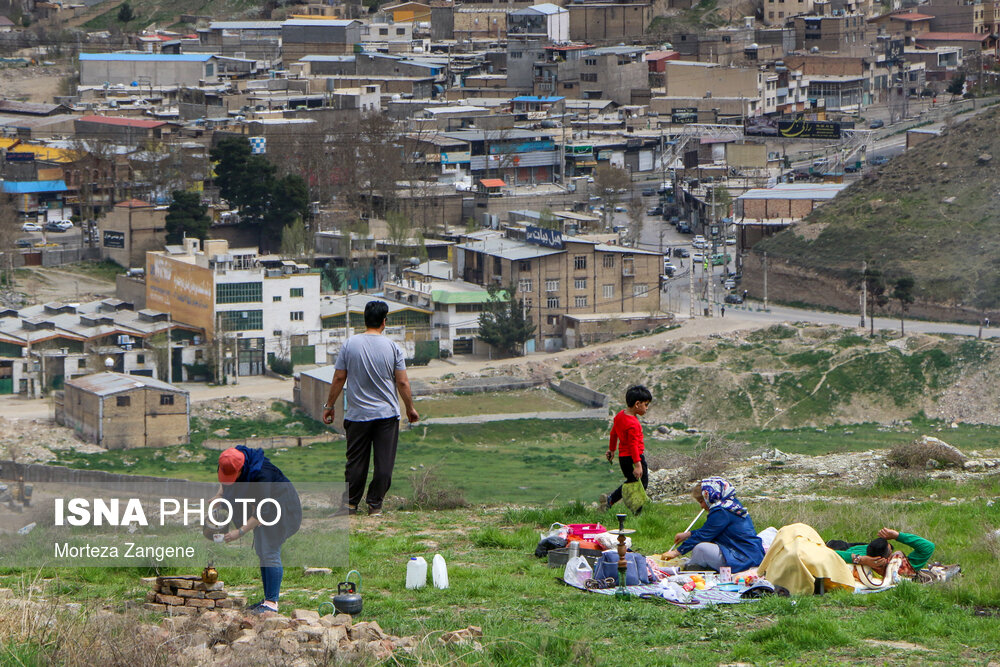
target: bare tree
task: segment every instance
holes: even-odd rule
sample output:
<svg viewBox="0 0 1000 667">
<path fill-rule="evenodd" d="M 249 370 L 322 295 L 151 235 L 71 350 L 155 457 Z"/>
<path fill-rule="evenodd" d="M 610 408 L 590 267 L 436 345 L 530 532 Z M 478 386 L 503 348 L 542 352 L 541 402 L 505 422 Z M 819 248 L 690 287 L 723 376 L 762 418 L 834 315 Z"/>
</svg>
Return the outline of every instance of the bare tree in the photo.
<svg viewBox="0 0 1000 667">
<path fill-rule="evenodd" d="M 627 239 L 631 247 L 638 247 L 643 227 L 645 211 L 641 197 L 636 197 L 634 193 L 628 204 L 627 210 L 630 223 L 628 230 Z"/>
<path fill-rule="evenodd" d="M 626 170 L 605 164 L 597 167 L 594 171 L 594 183 L 598 196 L 602 198 L 604 224 L 605 230 L 610 229 L 614 210 L 620 199 L 621 190 L 627 190 L 631 185 L 631 177 Z"/>
<path fill-rule="evenodd" d="M 0 262 L 0 284 L 8 288 L 12 285 L 13 277 L 13 256 L 15 252 L 15 243 L 20 234 L 20 218 L 14 202 L 10 195 L 0 192 L 0 251 L 2 255 Z"/>
</svg>

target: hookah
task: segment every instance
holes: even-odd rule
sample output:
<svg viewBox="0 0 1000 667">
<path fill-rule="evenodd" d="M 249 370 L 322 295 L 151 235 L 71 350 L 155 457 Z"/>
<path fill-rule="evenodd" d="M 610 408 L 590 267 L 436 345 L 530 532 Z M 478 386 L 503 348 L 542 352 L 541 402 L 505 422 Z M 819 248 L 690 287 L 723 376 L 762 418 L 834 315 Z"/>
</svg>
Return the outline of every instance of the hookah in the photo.
<svg viewBox="0 0 1000 667">
<path fill-rule="evenodd" d="M 626 514 L 616 514 L 619 524 L 619 528 L 607 532 L 618 536 L 618 542 L 617 549 L 619 558 L 618 565 L 618 586 L 615 592 L 615 598 L 626 599 L 631 595 L 625 586 L 627 565 L 626 556 L 626 536 L 638 532 L 634 529 L 625 529 L 625 524 Z"/>
</svg>

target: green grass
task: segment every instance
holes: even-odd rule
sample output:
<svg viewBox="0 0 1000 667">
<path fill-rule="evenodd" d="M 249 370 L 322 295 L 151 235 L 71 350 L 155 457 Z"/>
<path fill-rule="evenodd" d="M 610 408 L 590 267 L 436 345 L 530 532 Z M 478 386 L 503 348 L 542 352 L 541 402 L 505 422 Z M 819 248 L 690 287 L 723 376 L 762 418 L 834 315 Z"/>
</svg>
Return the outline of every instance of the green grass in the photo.
<svg viewBox="0 0 1000 667">
<path fill-rule="evenodd" d="M 80 274 L 114 283 L 117 276 L 124 272 L 124 268 L 116 262 L 109 260 L 102 260 L 100 261 L 84 261 L 60 266 L 58 269 Z"/>
<path fill-rule="evenodd" d="M 437 661 L 455 660 L 456 664 L 525 665 L 621 665 L 625 664 L 712 665 L 740 661 L 756 664 L 870 664 L 874 662 L 917 664 L 984 664 L 1000 650 L 995 619 L 975 616 L 974 606 L 1000 604 L 1000 577 L 993 554 L 981 539 L 984 527 L 997 526 L 1000 515 L 982 505 L 976 508 L 873 500 L 848 506 L 817 502 L 748 506 L 759 527 L 803 520 L 815 525 L 824 538 L 865 538 L 885 522 L 930 537 L 939 545 L 934 558 L 962 564 L 965 572 L 954 584 L 931 586 L 904 585 L 888 592 L 865 596 L 833 594 L 821 598 L 775 599 L 734 607 L 689 611 L 649 601 L 624 601 L 570 589 L 554 581 L 559 572 L 531 555 L 539 533 L 553 521 L 600 521 L 607 526 L 614 522 L 613 515 L 578 505 L 505 510 L 487 509 L 387 514 L 377 520 L 362 519 L 353 521 L 350 566 L 362 572 L 365 610 L 361 620 L 376 619 L 384 629 L 398 635 L 431 635 L 430 647 L 437 633 L 473 625 L 483 627 L 483 652 L 469 654 L 467 648 L 434 648 Z M 57 576 L 47 594 L 100 606 L 111 600 L 139 600 L 145 592 L 137 579 L 147 573 L 130 570 L 65 569 L 41 574 Z M 693 513 L 690 505 L 650 507 L 641 517 L 629 519 L 637 549 L 648 554 L 665 550 Z M 317 579 L 288 568 L 283 585 L 283 609 L 312 608 L 329 599 L 348 568 L 337 567 L 332 577 Z M 410 555 L 432 556 L 440 552 L 449 562 L 450 589 L 404 589 L 405 565 Z M 228 586 L 246 587 L 252 600 L 261 593 L 255 571 L 225 570 L 221 573 Z M 928 652 L 904 652 L 865 641 L 906 641 L 927 648 Z M 23 576 L 0 577 L 0 585 L 19 586 Z"/>
<path fill-rule="evenodd" d="M 416 399 L 415 405 L 422 419 L 446 417 L 471 416 L 482 414 L 511 414 L 541 412 L 568 412 L 586 409 L 584 405 L 546 388 L 537 389 L 457 395 L 453 394 L 437 394 Z"/>
<path fill-rule="evenodd" d="M 211 16 L 217 19 L 242 17 L 255 19 L 260 5 L 244 0 L 128 0 L 135 14 L 135 19 L 125 25 L 117 21 L 118 7 L 108 10 L 85 23 L 83 27 L 89 30 L 104 30 L 115 26 L 126 32 L 137 31 L 154 22 L 164 27 L 173 27 L 182 13 L 200 16 Z"/>
</svg>

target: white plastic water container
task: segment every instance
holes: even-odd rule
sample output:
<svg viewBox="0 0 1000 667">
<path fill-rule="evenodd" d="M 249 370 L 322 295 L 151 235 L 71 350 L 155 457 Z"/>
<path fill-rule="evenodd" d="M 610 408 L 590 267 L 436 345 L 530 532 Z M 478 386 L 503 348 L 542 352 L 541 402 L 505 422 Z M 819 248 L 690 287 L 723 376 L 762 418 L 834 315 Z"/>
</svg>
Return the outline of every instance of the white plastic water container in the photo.
<svg viewBox="0 0 1000 667">
<path fill-rule="evenodd" d="M 423 557 L 412 557 L 407 565 L 406 580 L 406 589 L 416 589 L 426 587 L 428 565 L 426 561 Z"/>
<path fill-rule="evenodd" d="M 449 581 L 446 562 L 444 558 L 440 554 L 436 554 L 432 561 L 432 577 L 433 585 L 439 589 L 447 589 L 449 586 Z"/>
</svg>

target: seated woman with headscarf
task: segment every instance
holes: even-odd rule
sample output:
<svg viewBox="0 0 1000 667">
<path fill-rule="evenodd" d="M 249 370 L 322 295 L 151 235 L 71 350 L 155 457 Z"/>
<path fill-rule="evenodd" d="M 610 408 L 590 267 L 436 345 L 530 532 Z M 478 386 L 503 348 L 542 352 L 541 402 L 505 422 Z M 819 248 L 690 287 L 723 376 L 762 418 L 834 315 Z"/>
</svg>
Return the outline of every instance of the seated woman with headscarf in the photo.
<svg viewBox="0 0 1000 667">
<path fill-rule="evenodd" d="M 718 477 L 711 477 L 703 480 L 692 489 L 692 497 L 709 513 L 702 527 L 692 532 L 677 533 L 674 543 L 681 543 L 678 548 L 664 554 L 665 559 L 691 553 L 686 569 L 717 570 L 727 565 L 734 573 L 759 565 L 765 554 L 762 542 L 746 509 L 736 498 L 734 486 L 726 480 Z"/>
</svg>

